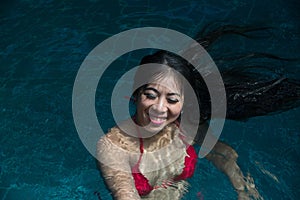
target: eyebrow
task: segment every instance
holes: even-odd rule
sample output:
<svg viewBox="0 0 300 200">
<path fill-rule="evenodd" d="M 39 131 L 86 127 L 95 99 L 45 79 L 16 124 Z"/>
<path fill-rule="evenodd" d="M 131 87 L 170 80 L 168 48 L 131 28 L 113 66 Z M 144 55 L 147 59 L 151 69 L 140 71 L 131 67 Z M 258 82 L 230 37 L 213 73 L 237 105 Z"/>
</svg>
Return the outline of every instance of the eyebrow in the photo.
<svg viewBox="0 0 300 200">
<path fill-rule="evenodd" d="M 150 87 L 148 87 L 144 89 L 144 91 L 149 90 L 151 90 L 158 94 L 160 93 L 157 89 Z M 182 96 L 178 93 L 168 93 L 167 96 L 171 96 L 175 95 L 180 97 Z"/>
</svg>

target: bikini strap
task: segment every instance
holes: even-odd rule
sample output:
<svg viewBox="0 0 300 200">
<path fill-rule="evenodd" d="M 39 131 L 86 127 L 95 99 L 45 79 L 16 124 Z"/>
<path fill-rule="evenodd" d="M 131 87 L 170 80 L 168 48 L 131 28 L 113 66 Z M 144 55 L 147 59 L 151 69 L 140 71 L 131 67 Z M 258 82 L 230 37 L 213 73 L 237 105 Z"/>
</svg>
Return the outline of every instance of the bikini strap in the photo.
<svg viewBox="0 0 300 200">
<path fill-rule="evenodd" d="M 140 145 L 140 153 L 143 154 L 144 152 L 143 140 L 144 139 L 140 137 L 139 139 Z"/>
<path fill-rule="evenodd" d="M 139 136 L 139 141 L 140 145 L 139 150 L 140 148 L 140 154 L 139 158 L 137 162 L 133 168 L 133 172 L 135 173 L 139 173 L 140 172 L 139 168 L 140 164 L 144 151 L 144 149 L 143 138 Z M 140 135 L 138 127 L 137 126 L 137 130 L 139 134 Z"/>
</svg>

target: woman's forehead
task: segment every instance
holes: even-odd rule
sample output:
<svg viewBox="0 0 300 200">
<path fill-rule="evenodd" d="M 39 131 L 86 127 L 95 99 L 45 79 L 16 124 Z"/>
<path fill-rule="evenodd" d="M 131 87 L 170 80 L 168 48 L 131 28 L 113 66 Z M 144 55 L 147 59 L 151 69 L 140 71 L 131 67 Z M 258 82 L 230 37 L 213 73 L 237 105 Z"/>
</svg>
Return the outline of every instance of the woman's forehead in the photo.
<svg viewBox="0 0 300 200">
<path fill-rule="evenodd" d="M 168 93 L 175 93 L 182 94 L 182 90 L 180 84 L 177 82 L 176 82 L 174 78 L 163 78 L 165 79 L 157 80 L 156 80 L 148 84 L 146 88 L 152 87 L 153 88 L 158 89 L 156 90 L 160 91 L 162 90 L 167 92 Z"/>
</svg>

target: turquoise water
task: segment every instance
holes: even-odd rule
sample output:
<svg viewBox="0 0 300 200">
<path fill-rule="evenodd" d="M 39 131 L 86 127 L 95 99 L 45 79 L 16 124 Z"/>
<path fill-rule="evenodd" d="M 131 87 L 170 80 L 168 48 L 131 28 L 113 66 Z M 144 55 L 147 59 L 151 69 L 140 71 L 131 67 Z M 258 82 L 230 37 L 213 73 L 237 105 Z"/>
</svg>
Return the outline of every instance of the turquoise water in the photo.
<svg viewBox="0 0 300 200">
<path fill-rule="evenodd" d="M 170 28 L 191 36 L 195 35 L 199 29 L 210 22 L 223 21 L 234 24 L 243 23 L 271 26 L 277 28 L 272 38 L 256 42 L 245 40 L 233 41 L 230 37 L 227 43 L 220 41 L 212 51 L 213 56 L 219 52 L 257 50 L 275 53 L 288 57 L 299 57 L 300 16 L 298 12 L 300 7 L 298 2 L 278 0 L 272 1 L 228 1 L 224 0 L 204 1 L 140 1 L 135 0 L 105 1 L 96 0 L 82 1 L 55 1 L 5 0 L 0 2 L 0 131 L 0 199 L 6 200 L 29 199 L 111 199 L 96 168 L 95 161 L 82 144 L 79 138 L 73 122 L 71 102 L 73 85 L 77 72 L 83 60 L 92 49 L 107 38 L 122 31 L 137 27 L 152 26 Z M 300 109 L 298 108 L 280 114 L 254 118 L 244 122 L 226 121 L 221 138 L 233 146 L 240 156 L 238 161 L 243 171 L 251 173 L 260 192 L 264 199 L 298 199 L 300 195 L 298 184 L 300 180 L 299 164 L 300 146 L 299 142 L 300 134 Z M 204 159 L 198 161 L 197 173 L 190 181 L 192 187 L 184 199 L 197 199 L 199 192 L 204 199 L 236 199 L 236 194 L 226 177 Z M 114 81 L 133 65 L 136 65 L 142 53 L 136 54 L 129 54 L 115 62 L 102 78 L 97 91 L 96 104 L 99 122 L 104 129 L 111 127 L 114 123 L 110 113 L 110 94 Z M 297 78 L 300 74 L 299 67 L 294 63 L 287 66 L 280 62 L 275 65 L 288 77 Z"/>
</svg>

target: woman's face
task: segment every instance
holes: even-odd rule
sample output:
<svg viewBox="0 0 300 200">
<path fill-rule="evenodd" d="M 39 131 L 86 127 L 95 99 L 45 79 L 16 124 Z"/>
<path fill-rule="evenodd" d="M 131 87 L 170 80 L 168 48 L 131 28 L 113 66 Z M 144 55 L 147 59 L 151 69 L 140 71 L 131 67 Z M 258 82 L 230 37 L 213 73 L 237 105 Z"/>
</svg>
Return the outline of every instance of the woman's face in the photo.
<svg viewBox="0 0 300 200">
<path fill-rule="evenodd" d="M 160 131 L 164 127 L 174 121 L 178 118 L 181 112 L 183 104 L 183 94 L 181 94 L 181 90 L 175 82 L 173 78 L 167 78 L 159 83 L 154 83 L 148 84 L 146 88 L 141 91 L 137 100 L 137 113 L 136 118 L 138 125 L 145 127 L 146 130 L 151 132 Z"/>
</svg>

